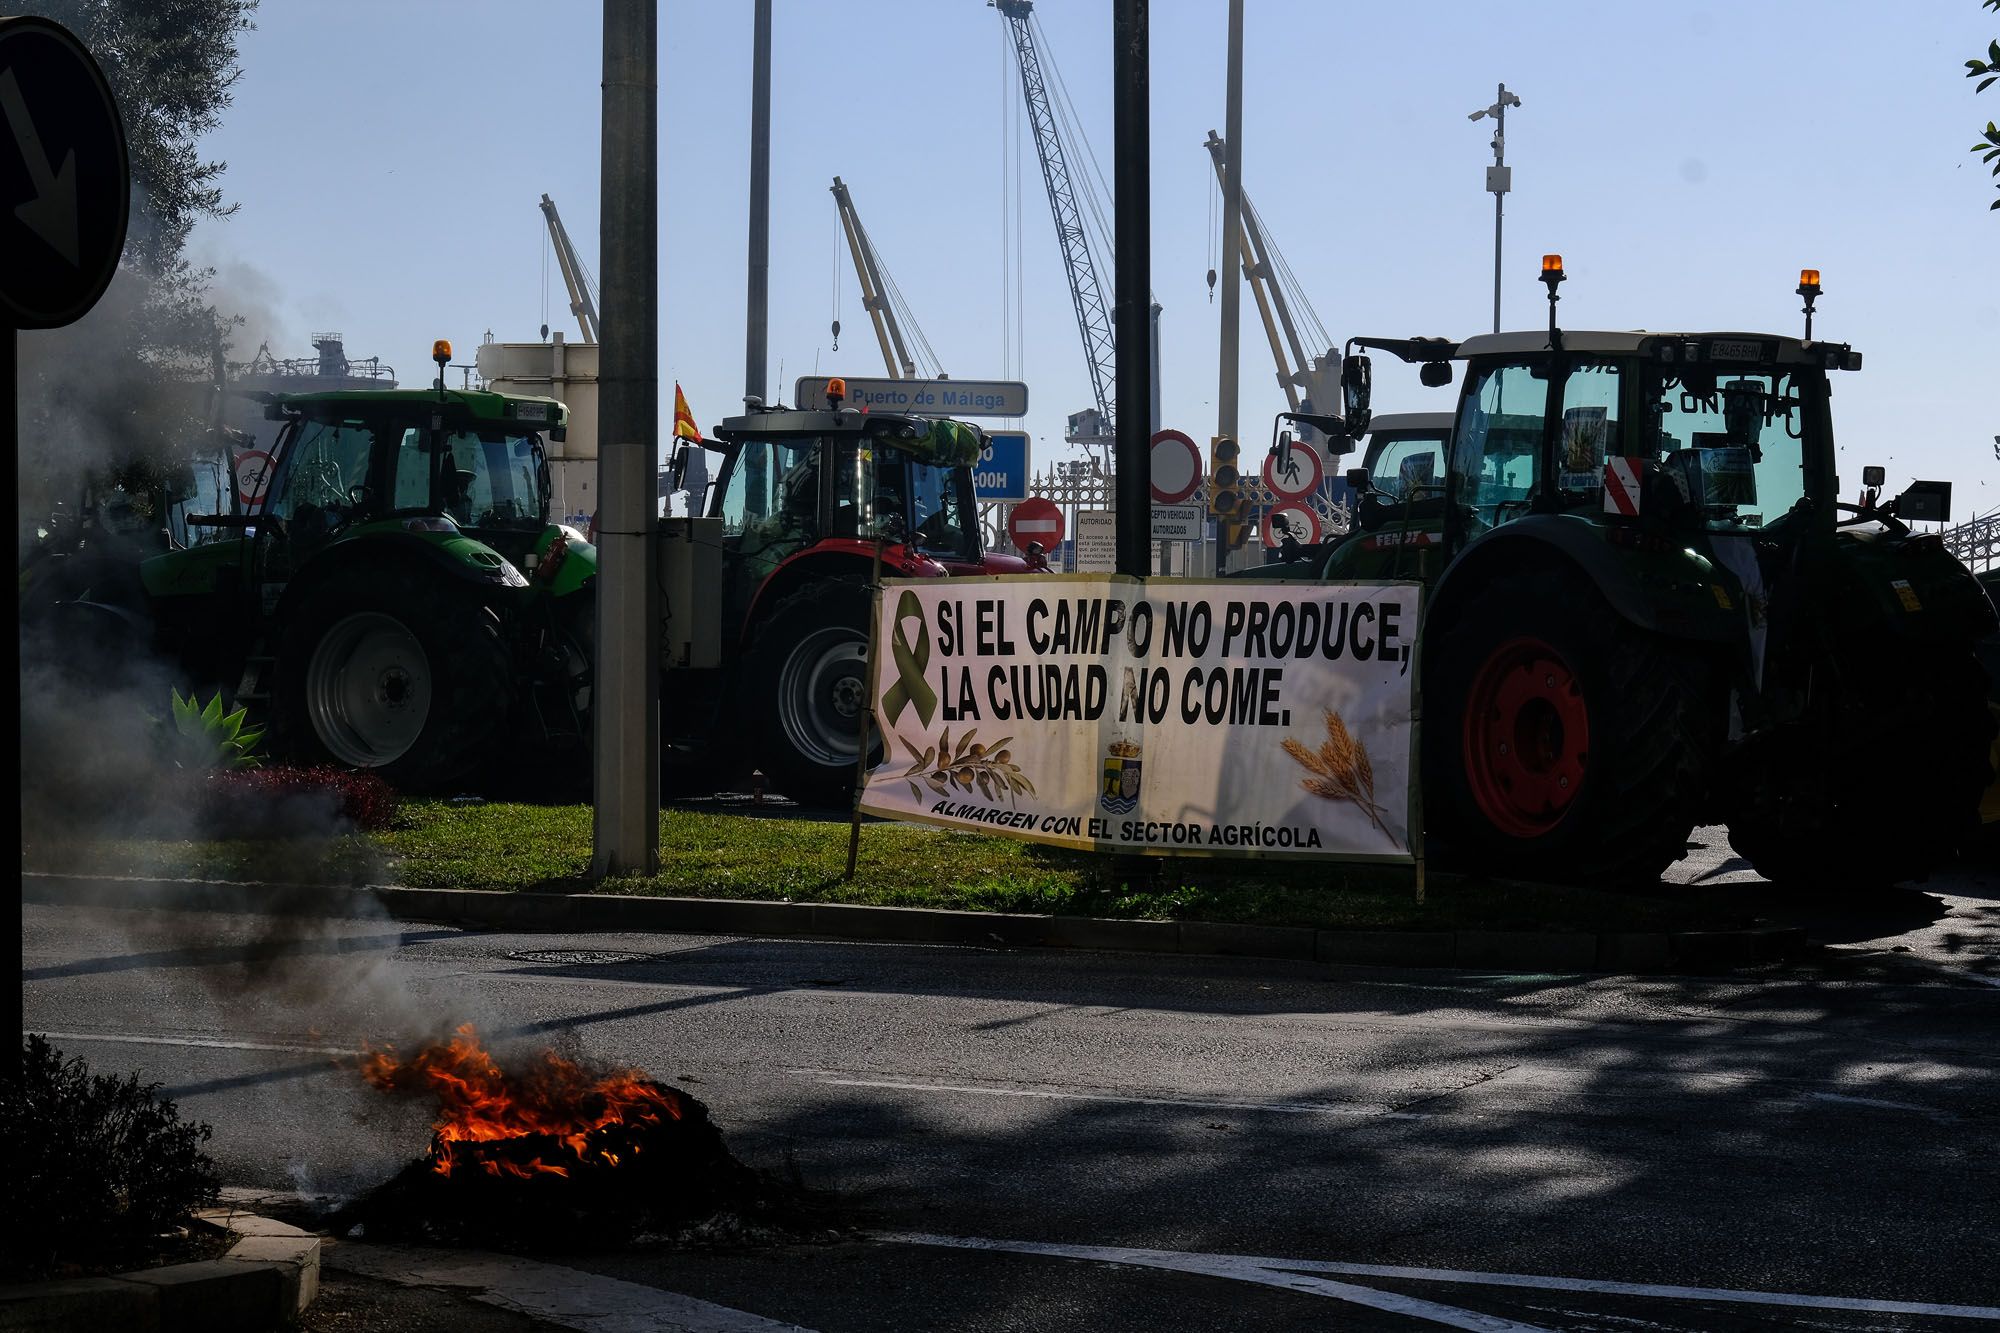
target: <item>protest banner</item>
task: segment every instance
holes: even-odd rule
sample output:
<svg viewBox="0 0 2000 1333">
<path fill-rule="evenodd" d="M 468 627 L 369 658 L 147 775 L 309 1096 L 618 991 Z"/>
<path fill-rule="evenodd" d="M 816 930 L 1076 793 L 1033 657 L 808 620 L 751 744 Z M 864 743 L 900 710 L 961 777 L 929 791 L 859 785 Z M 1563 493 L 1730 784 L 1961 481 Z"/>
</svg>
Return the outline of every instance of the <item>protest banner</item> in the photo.
<svg viewBox="0 0 2000 1333">
<path fill-rule="evenodd" d="M 1180 580 L 1080 575 L 887 582 L 877 606 L 874 706 L 884 736 L 883 759 L 867 776 L 859 808 L 870 814 L 1102 851 L 1411 861 L 1415 804 L 1415 653 L 1421 585 Z"/>
</svg>

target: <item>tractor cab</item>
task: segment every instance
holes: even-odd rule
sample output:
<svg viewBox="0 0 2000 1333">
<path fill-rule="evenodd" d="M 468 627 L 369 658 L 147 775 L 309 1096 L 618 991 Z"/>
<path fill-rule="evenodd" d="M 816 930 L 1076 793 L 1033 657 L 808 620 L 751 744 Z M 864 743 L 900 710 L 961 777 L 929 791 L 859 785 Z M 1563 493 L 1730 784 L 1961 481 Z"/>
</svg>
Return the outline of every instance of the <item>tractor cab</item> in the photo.
<svg viewBox="0 0 2000 1333">
<path fill-rule="evenodd" d="M 267 411 L 286 423 L 279 437 L 269 478 L 257 494 L 242 497 L 265 549 L 260 564 L 268 578 L 286 578 L 341 536 L 389 524 L 399 531 L 442 537 L 464 534 L 520 567 L 544 542 L 550 498 L 549 470 L 541 432 L 562 433 L 567 412 L 557 401 L 469 391 L 394 390 L 281 396 Z"/>
<path fill-rule="evenodd" d="M 725 456 L 709 515 L 722 521 L 725 579 L 724 624 L 743 624 L 781 569 L 789 581 L 801 567 L 826 560 L 871 561 L 880 545 L 885 572 L 896 577 L 942 576 L 954 572 L 987 573 L 970 471 L 983 444 L 981 431 L 957 422 L 883 413 L 771 409 L 729 419 L 716 432 Z"/>
</svg>

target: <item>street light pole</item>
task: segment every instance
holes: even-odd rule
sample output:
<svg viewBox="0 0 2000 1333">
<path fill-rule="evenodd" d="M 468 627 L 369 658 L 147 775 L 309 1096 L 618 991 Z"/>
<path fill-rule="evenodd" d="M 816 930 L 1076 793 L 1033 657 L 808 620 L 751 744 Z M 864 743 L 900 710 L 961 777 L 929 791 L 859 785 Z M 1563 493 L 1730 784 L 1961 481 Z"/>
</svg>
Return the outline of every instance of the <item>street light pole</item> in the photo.
<svg viewBox="0 0 2000 1333">
<path fill-rule="evenodd" d="M 1493 332 L 1499 333 L 1501 325 L 1502 248 L 1504 196 L 1511 189 L 1511 174 L 1504 162 L 1504 117 L 1507 106 L 1521 106 L 1520 98 L 1507 90 L 1503 82 L 1498 87 L 1496 102 L 1487 108 L 1471 113 L 1468 118 L 1474 121 L 1490 116 L 1495 119 L 1495 132 L 1492 142 L 1495 164 L 1487 169 L 1486 189 L 1495 195 L 1495 235 Z"/>
</svg>

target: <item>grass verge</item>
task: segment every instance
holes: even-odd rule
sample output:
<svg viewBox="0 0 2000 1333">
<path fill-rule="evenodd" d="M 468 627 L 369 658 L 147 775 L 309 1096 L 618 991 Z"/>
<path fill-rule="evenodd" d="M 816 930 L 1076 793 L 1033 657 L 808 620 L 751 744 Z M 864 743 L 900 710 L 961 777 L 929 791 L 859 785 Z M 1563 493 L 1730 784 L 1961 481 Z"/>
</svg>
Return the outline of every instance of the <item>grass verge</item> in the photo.
<svg viewBox="0 0 2000 1333">
<path fill-rule="evenodd" d="M 594 891 L 627 894 L 796 901 L 1357 929 L 1644 931 L 1729 928 L 1750 923 L 1759 904 L 1743 891 L 1666 887 L 1646 895 L 1431 874 L 1426 904 L 1415 902 L 1413 873 L 1408 868 L 1205 858 L 1122 858 L 1080 853 L 1002 838 L 886 823 L 863 826 L 856 878 L 845 881 L 846 823 L 666 810 L 661 817 L 663 868 L 658 876 L 608 881 Z M 592 828 L 589 806 L 410 803 L 392 831 L 305 843 L 103 841 L 70 848 L 62 855 L 30 845 L 24 862 L 29 868 L 148 876 L 346 883 L 391 882 L 418 887 L 561 891 L 587 890 Z"/>
</svg>

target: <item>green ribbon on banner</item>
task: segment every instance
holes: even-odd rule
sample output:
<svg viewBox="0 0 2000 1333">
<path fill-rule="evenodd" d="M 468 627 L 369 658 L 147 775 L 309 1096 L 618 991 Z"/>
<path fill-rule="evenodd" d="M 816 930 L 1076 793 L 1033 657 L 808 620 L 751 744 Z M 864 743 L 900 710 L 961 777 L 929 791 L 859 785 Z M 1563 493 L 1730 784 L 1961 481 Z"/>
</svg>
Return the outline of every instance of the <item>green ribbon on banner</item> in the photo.
<svg viewBox="0 0 2000 1333">
<path fill-rule="evenodd" d="M 921 602 L 912 590 L 904 589 L 897 606 L 891 645 L 891 656 L 897 672 L 897 681 L 883 696 L 883 707 L 890 724 L 894 725 L 905 706 L 915 706 L 922 725 L 928 728 L 937 705 L 937 697 L 925 678 L 931 655 L 931 641 Z M 919 625 L 918 640 L 913 648 L 909 641 L 904 621 L 914 617 Z"/>
</svg>

